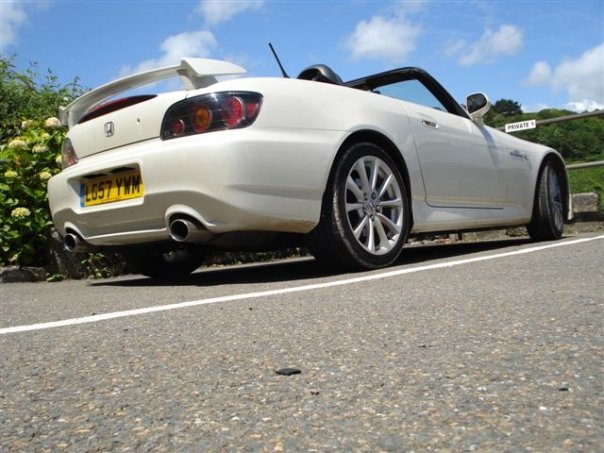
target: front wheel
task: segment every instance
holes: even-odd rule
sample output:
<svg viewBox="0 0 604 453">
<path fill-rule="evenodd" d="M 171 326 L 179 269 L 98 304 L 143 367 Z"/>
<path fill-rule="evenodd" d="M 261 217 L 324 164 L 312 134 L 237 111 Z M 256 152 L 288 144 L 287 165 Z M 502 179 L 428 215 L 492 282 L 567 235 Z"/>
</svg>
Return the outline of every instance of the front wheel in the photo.
<svg viewBox="0 0 604 453">
<path fill-rule="evenodd" d="M 334 172 L 330 178 L 323 200 L 321 218 L 319 224 L 311 233 L 309 239 L 309 247 L 314 255 L 319 261 L 349 269 L 374 269 L 388 266 L 395 261 L 400 254 L 409 230 L 409 204 L 406 189 L 398 167 L 388 154 L 379 147 L 370 143 L 358 143 L 347 149 L 335 164 Z"/>
<path fill-rule="evenodd" d="M 189 244 L 176 244 L 171 248 L 167 249 L 149 250 L 136 250 L 122 251 L 122 255 L 132 271 L 156 279 L 174 279 L 186 277 L 200 266 L 204 259 L 204 254 L 200 252 L 199 248 Z"/>
<path fill-rule="evenodd" d="M 558 239 L 562 236 L 564 224 L 564 197 L 560 182 L 560 175 L 550 161 L 543 166 L 540 172 L 538 180 L 531 223 L 527 227 L 528 233 L 533 240 L 551 240 Z"/>
</svg>

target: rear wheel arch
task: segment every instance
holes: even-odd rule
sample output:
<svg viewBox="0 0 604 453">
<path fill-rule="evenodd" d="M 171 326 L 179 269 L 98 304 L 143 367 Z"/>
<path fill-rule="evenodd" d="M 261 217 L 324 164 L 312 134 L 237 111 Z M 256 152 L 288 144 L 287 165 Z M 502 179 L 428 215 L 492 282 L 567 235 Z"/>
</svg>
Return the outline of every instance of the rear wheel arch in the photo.
<svg viewBox="0 0 604 453">
<path fill-rule="evenodd" d="M 373 144 L 383 149 L 396 164 L 400 172 L 404 182 L 410 208 L 412 201 L 412 191 L 408 169 L 403 157 L 397 146 L 386 136 L 378 132 L 370 130 L 361 130 L 353 133 L 342 143 L 332 163 L 327 184 L 331 181 L 334 175 L 336 164 L 341 157 L 346 151 L 350 147 L 355 144 L 364 142 Z M 410 227 L 413 227 L 413 216 L 411 208 L 409 213 Z"/>
<path fill-rule="evenodd" d="M 410 230 L 410 198 L 407 191 L 408 179 L 405 166 L 401 166 L 402 157 L 396 157 L 398 150 L 386 141 L 377 139 L 375 135 L 357 134 L 354 138 L 345 141 L 334 159 L 323 196 L 319 223 L 308 236 L 308 245 L 315 258 L 328 265 L 349 269 L 376 269 L 392 264 L 400 254 Z"/>
</svg>

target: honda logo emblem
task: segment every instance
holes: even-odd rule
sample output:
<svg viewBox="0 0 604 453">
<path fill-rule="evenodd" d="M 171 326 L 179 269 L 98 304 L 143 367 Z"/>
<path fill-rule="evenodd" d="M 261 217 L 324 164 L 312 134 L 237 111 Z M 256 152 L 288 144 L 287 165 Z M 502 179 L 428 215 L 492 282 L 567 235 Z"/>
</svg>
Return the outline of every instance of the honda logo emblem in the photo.
<svg viewBox="0 0 604 453">
<path fill-rule="evenodd" d="M 112 122 L 108 122 L 104 124 L 104 132 L 106 137 L 110 137 L 114 135 L 114 123 Z"/>
</svg>

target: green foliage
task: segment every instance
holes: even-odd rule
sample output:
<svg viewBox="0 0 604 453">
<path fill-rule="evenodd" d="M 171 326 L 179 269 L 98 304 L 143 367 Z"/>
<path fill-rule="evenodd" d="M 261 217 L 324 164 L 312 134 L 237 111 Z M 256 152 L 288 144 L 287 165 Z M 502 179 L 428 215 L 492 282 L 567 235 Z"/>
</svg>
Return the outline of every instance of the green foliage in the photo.
<svg viewBox="0 0 604 453">
<path fill-rule="evenodd" d="M 60 171 L 60 150 L 66 132 L 54 116 L 58 113 L 59 106 L 64 105 L 83 92 L 77 81 L 62 87 L 50 70 L 44 78 L 39 77 L 34 64 L 22 74 L 16 71 L 11 58 L 0 57 L 0 217 L 1 221 L 0 250 L 0 264 L 41 265 L 47 260 L 45 252 L 51 221 L 47 204 L 46 186 L 49 178 Z"/>
<path fill-rule="evenodd" d="M 595 192 L 600 194 L 600 205 L 604 210 L 604 167 L 598 167 L 594 168 L 589 168 L 573 170 L 569 171 L 572 193 L 580 193 Z"/>
<path fill-rule="evenodd" d="M 0 186 L 0 216 L 2 220 L 2 233 L 0 237 L 0 265 L 12 264 L 29 265 L 37 265 L 43 263 L 46 258 L 43 252 L 46 248 L 51 221 L 47 204 L 47 182 L 50 177 L 60 171 L 60 149 L 65 132 L 58 124 L 55 117 L 49 121 L 31 120 L 24 122 L 19 135 L 14 138 L 0 144 L 1 179 Z"/>
<path fill-rule="evenodd" d="M 495 113 L 508 117 L 511 116 L 521 115 L 522 113 L 521 105 L 517 102 L 512 100 L 506 99 L 500 99 L 494 104 L 492 108 Z"/>
<path fill-rule="evenodd" d="M 604 117 L 600 116 L 570 121 L 551 125 L 541 126 L 535 129 L 519 132 L 513 135 L 519 138 L 548 146 L 560 152 L 567 161 L 578 161 L 582 162 L 594 160 L 593 156 L 604 152 Z M 540 120 L 555 118 L 573 114 L 573 112 L 555 109 L 546 109 L 536 113 L 519 114 L 512 116 L 507 116 L 492 110 L 486 115 L 485 122 L 492 127 L 501 127 L 505 124 L 533 119 Z"/>
<path fill-rule="evenodd" d="M 99 279 L 122 275 L 126 270 L 126 264 L 123 258 L 117 253 L 112 252 L 100 253 L 86 253 L 80 263 L 81 265 L 83 274 L 90 278 Z"/>
<path fill-rule="evenodd" d="M 30 67 L 22 73 L 18 72 L 12 62 L 12 58 L 0 57 L 0 142 L 5 142 L 20 134 L 20 127 L 23 121 L 29 119 L 42 119 L 57 116 L 59 107 L 66 105 L 85 91 L 80 85 L 77 78 L 72 82 L 64 86 L 59 83 L 57 77 L 48 69 L 46 76 L 40 76 L 36 64 L 32 63 Z"/>
</svg>

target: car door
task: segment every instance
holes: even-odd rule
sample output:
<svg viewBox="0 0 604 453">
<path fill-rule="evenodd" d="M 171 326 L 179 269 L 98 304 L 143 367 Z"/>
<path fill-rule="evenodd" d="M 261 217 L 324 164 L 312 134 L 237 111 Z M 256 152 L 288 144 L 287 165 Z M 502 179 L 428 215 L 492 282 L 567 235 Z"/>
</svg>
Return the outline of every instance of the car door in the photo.
<svg viewBox="0 0 604 453">
<path fill-rule="evenodd" d="M 426 194 L 426 202 L 433 207 L 463 208 L 502 209 L 507 193 L 507 181 L 504 156 L 486 129 L 477 125 L 469 118 L 450 112 L 434 93 L 418 79 L 410 79 L 379 87 L 379 93 L 405 100 L 404 107 L 408 114 L 419 160 Z"/>
</svg>

